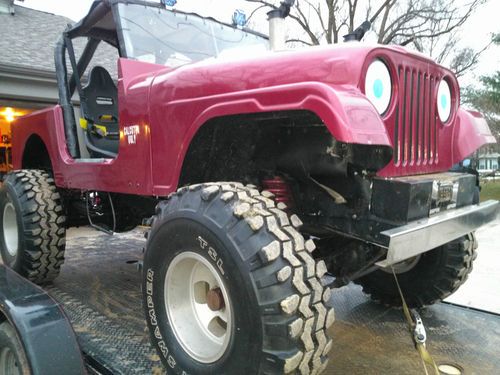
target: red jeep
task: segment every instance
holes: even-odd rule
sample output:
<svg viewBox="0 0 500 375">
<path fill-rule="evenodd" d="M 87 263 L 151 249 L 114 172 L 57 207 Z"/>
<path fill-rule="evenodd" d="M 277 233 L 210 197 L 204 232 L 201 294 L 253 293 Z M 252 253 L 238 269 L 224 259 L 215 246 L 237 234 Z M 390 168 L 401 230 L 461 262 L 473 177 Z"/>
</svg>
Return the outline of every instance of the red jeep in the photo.
<svg viewBox="0 0 500 375">
<path fill-rule="evenodd" d="M 275 53 L 268 51 L 267 37 L 206 18 L 162 8 L 159 4 L 135 0 L 96 0 L 85 18 L 65 31 L 55 50 L 60 104 L 16 120 L 12 130 L 14 171 L 8 174 L 0 191 L 1 255 L 3 262 L 37 284 L 54 280 L 63 262 L 67 227 L 89 224 L 107 232 L 126 232 L 152 216 L 144 258 L 143 279 L 144 308 L 152 340 L 166 367 L 176 374 L 223 374 L 318 373 L 325 369 L 332 342 L 325 333 L 335 317 L 330 305 L 331 289 L 352 281 L 361 285 L 373 298 L 387 304 L 401 304 L 392 273 L 396 273 L 407 303 L 412 306 L 426 306 L 449 296 L 468 278 L 475 255 L 474 229 L 498 217 L 499 203 L 491 200 L 480 204 L 476 176 L 446 171 L 493 138 L 481 114 L 460 109 L 458 84 L 454 74 L 426 57 L 399 47 L 371 46 L 356 43 Z M 119 50 L 117 86 L 106 69 L 93 64 L 94 53 L 100 43 Z M 85 48 L 75 57 L 74 40 L 87 37 Z M 71 100 L 76 89 L 80 99 L 79 112 Z M 328 272 L 336 278 L 331 286 L 323 276 Z"/>
</svg>

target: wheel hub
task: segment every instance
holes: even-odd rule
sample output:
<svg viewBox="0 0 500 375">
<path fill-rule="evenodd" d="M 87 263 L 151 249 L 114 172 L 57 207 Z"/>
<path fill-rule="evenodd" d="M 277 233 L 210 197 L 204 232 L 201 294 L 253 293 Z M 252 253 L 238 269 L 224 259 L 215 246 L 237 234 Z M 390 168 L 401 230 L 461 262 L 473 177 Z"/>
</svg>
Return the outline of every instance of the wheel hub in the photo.
<svg viewBox="0 0 500 375">
<path fill-rule="evenodd" d="M 3 219 L 3 228 L 4 242 L 6 246 L 6 249 L 10 256 L 15 257 L 18 251 L 18 244 L 19 238 L 17 222 L 17 216 L 14 205 L 10 201 L 4 206 Z"/>
<path fill-rule="evenodd" d="M 208 307 L 213 311 L 218 311 L 225 307 L 225 303 L 224 298 L 222 292 L 220 288 L 216 288 L 208 291 L 206 298 Z"/>
<path fill-rule="evenodd" d="M 169 265 L 166 273 L 164 287 L 165 308 L 170 325 L 177 340 L 185 351 L 196 360 L 203 363 L 213 363 L 223 356 L 229 344 L 232 332 L 232 304 L 227 290 L 217 270 L 209 260 L 194 252 L 183 252 L 176 256 Z"/>
</svg>

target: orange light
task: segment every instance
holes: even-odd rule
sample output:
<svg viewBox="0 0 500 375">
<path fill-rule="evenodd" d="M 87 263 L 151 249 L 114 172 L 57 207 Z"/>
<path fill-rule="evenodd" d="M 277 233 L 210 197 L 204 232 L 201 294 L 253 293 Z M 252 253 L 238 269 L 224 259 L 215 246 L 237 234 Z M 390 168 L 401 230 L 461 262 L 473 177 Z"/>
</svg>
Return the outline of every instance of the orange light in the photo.
<svg viewBox="0 0 500 375">
<path fill-rule="evenodd" d="M 0 113 L 2 115 L 5 117 L 6 121 L 10 123 L 10 122 L 14 121 L 15 118 L 23 114 L 24 113 L 14 111 L 13 108 L 9 107 L 6 107 L 4 111 Z"/>
</svg>

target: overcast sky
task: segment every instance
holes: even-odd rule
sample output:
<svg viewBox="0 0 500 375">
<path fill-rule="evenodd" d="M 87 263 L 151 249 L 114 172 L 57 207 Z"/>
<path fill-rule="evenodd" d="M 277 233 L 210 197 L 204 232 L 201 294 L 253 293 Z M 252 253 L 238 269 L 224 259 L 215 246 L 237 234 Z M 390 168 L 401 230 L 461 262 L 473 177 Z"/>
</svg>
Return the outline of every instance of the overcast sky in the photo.
<svg viewBox="0 0 500 375">
<path fill-rule="evenodd" d="M 462 47 L 472 47 L 480 50 L 489 40 L 491 33 L 500 32 L 500 0 L 489 0 L 489 2 L 480 8 L 468 21 L 464 26 L 461 37 Z M 245 9 L 248 15 L 255 5 L 243 0 L 178 0 L 176 8 L 186 11 L 195 12 L 201 15 L 213 17 L 225 22 L 230 22 L 234 9 Z M 17 4 L 27 7 L 65 16 L 75 21 L 81 19 L 87 12 L 94 0 L 73 0 L 69 1 L 53 0 L 25 0 L 21 2 L 16 0 Z M 471 82 L 479 75 L 487 74 L 500 69 L 500 47 L 494 47 L 485 52 L 482 56 L 478 67 L 474 72 L 470 72 L 463 80 L 462 84 Z M 457 0 L 457 2 L 465 2 L 468 0 Z"/>
</svg>

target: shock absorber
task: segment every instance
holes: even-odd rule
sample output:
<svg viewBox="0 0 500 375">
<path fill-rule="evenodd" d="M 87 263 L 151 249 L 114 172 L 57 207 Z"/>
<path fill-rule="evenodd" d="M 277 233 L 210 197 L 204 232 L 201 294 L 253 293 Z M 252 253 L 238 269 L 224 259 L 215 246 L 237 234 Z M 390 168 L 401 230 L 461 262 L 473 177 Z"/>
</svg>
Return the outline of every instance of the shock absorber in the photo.
<svg viewBox="0 0 500 375">
<path fill-rule="evenodd" d="M 293 196 L 289 185 L 286 180 L 279 176 L 275 176 L 272 178 L 262 180 L 263 189 L 269 191 L 275 195 L 275 202 L 278 203 L 282 202 L 290 209 L 294 204 L 293 200 Z"/>
</svg>

